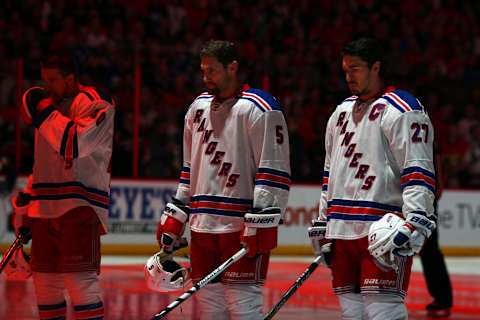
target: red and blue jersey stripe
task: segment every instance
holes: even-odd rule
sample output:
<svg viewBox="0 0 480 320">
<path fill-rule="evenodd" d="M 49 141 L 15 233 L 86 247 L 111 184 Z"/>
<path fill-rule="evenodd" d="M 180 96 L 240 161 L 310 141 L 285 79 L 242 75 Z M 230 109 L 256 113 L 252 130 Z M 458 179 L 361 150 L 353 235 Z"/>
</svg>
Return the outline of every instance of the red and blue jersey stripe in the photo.
<svg viewBox="0 0 480 320">
<path fill-rule="evenodd" d="M 213 95 L 206 92 L 202 93 L 194 100 L 203 99 L 212 99 L 214 96 Z"/>
<path fill-rule="evenodd" d="M 328 201 L 327 208 L 327 220 L 334 219 L 356 221 L 377 221 L 384 215 L 387 213 L 394 213 L 403 217 L 402 213 L 402 209 L 400 206 L 396 206 L 370 201 L 349 200 L 339 199 L 335 199 Z"/>
<path fill-rule="evenodd" d="M 381 97 L 386 100 L 394 107 L 402 113 L 408 112 L 413 110 L 422 111 L 424 112 L 425 110 L 422 104 L 414 96 L 407 92 L 402 90 L 396 90 L 386 93 Z"/>
<path fill-rule="evenodd" d="M 188 167 L 183 167 L 181 171 L 179 183 L 184 184 L 190 185 L 190 168 Z"/>
<path fill-rule="evenodd" d="M 254 105 L 258 108 L 263 112 L 275 110 L 281 110 L 280 106 L 274 97 L 270 94 L 264 91 L 259 89 L 250 88 L 243 92 L 239 98 L 239 99 L 243 99 L 248 100 L 254 103 Z"/>
<path fill-rule="evenodd" d="M 353 101 L 357 100 L 358 97 L 354 95 L 355 96 L 351 96 L 345 99 L 342 103 L 345 102 Z"/>
<path fill-rule="evenodd" d="M 427 170 L 420 167 L 408 167 L 403 170 L 401 180 L 401 184 L 402 190 L 407 187 L 416 185 L 423 186 L 429 189 L 433 194 L 435 191 L 435 174 Z"/>
<path fill-rule="evenodd" d="M 190 204 L 191 214 L 210 214 L 234 217 L 243 217 L 248 210 L 252 208 L 253 204 L 253 200 L 251 199 L 233 198 L 220 196 L 204 195 L 191 197 Z"/>
<path fill-rule="evenodd" d="M 323 176 L 322 191 L 327 191 L 328 189 L 329 173 L 328 171 L 324 171 Z"/>
<path fill-rule="evenodd" d="M 259 168 L 256 175 L 255 180 L 255 185 L 264 185 L 272 187 L 279 188 L 285 190 L 290 190 L 291 179 L 290 174 L 286 172 L 269 168 Z"/>
<path fill-rule="evenodd" d="M 108 192 L 94 188 L 88 187 L 77 181 L 70 181 L 72 182 L 50 183 L 38 183 L 32 185 L 31 198 L 33 200 L 53 200 L 76 199 L 82 199 L 88 202 L 92 205 L 107 209 L 109 208 L 109 196 Z"/>
</svg>

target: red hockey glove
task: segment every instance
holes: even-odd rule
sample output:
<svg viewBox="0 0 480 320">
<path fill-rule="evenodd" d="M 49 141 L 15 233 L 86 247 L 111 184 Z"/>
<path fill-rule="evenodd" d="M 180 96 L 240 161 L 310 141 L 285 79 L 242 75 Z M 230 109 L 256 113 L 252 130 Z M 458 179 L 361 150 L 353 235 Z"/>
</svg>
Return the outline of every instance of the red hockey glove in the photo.
<svg viewBox="0 0 480 320">
<path fill-rule="evenodd" d="M 259 209 L 252 209 L 252 212 L 248 212 L 244 217 L 244 224 L 241 236 L 241 243 L 248 247 L 249 251 L 246 255 L 247 258 L 254 258 L 273 249 L 277 246 L 277 237 L 278 227 L 281 217 L 281 209 L 277 207 L 269 207 L 271 208 Z"/>
<path fill-rule="evenodd" d="M 48 96 L 47 92 L 44 88 L 38 87 L 32 87 L 25 92 L 22 99 L 22 115 L 24 119 L 27 124 L 32 124 L 33 120 L 39 113 L 52 104 L 51 100 Z"/>
<path fill-rule="evenodd" d="M 321 263 L 325 264 L 328 267 L 330 267 L 331 257 L 331 250 L 332 240 L 325 238 L 327 223 L 326 221 L 318 220 L 312 220 L 312 226 L 308 228 L 308 233 L 310 240 L 311 238 L 313 252 L 316 257 L 323 256 Z"/>
<path fill-rule="evenodd" d="M 173 198 L 172 202 L 168 203 L 165 208 L 158 224 L 157 233 L 157 241 L 164 252 L 170 254 L 174 251 L 187 246 L 188 244 L 185 238 L 182 237 L 188 217 L 190 212 L 190 208 L 179 200 L 174 198 Z"/>
</svg>

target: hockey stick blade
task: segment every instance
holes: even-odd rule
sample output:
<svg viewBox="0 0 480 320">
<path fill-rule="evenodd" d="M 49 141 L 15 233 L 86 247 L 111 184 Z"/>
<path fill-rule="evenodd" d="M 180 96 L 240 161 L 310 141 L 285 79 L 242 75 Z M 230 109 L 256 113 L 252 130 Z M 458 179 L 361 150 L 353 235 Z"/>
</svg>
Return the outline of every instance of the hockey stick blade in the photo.
<svg viewBox="0 0 480 320">
<path fill-rule="evenodd" d="M 282 297 L 278 303 L 272 308 L 264 318 L 264 320 L 268 320 L 272 319 L 279 310 L 287 301 L 298 289 L 303 283 L 315 270 L 322 261 L 323 259 L 323 255 L 316 257 L 312 263 L 292 285 Z"/>
<path fill-rule="evenodd" d="M 22 246 L 24 242 L 25 234 L 21 233 L 17 236 L 17 237 L 13 244 L 10 247 L 5 253 L 3 256 L 0 266 L 0 274 L 4 269 L 15 252 Z"/>
<path fill-rule="evenodd" d="M 167 306 L 164 310 L 154 316 L 151 320 L 156 320 L 164 318 L 166 315 L 180 304 L 186 300 L 196 292 L 215 278 L 231 265 L 237 261 L 245 255 L 249 250 L 245 248 L 242 248 L 236 253 L 226 261 L 192 287 L 186 292 L 179 297 L 173 302 Z"/>
</svg>

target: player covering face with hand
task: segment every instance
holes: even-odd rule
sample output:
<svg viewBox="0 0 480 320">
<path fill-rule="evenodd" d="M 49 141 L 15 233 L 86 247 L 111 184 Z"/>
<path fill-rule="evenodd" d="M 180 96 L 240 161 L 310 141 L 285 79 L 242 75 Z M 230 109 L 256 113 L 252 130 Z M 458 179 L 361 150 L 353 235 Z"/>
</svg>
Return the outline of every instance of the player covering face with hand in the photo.
<svg viewBox="0 0 480 320">
<path fill-rule="evenodd" d="M 342 66 L 347 84 L 353 95 L 339 104 L 328 121 L 325 139 L 326 153 L 323 184 L 319 208 L 319 216 L 309 231 L 315 254 L 324 256 L 327 265 L 331 268 L 333 289 L 339 300 L 343 319 L 407 319 L 407 312 L 404 301 L 408 286 L 413 255 L 419 252 L 424 242 L 436 225 L 432 221 L 435 178 L 433 160 L 433 127 L 423 105 L 411 93 L 386 86 L 384 79 L 384 61 L 383 50 L 378 41 L 370 38 L 361 38 L 346 45 L 343 50 Z"/>
<path fill-rule="evenodd" d="M 204 44 L 200 52 L 203 80 L 208 92 L 200 94 L 189 107 L 185 117 L 183 143 L 183 165 L 179 185 L 174 198 L 167 206 L 159 222 L 157 236 L 160 245 L 167 255 L 178 243 L 188 222 L 191 232 L 190 250 L 192 271 L 190 276 L 194 282 L 198 282 L 234 254 L 244 245 L 249 249 L 248 254 L 230 267 L 218 277 L 198 292 L 199 310 L 200 319 L 246 319 L 262 319 L 262 295 L 261 288 L 266 278 L 270 252 L 277 244 L 277 227 L 287 204 L 290 182 L 289 148 L 287 127 L 279 105 L 275 98 L 265 91 L 251 88 L 238 79 L 239 59 L 235 45 L 229 42 L 212 40 Z"/>
<path fill-rule="evenodd" d="M 35 127 L 35 144 L 33 173 L 29 176 L 27 188 L 14 200 L 16 231 L 30 229 L 32 237 L 31 264 L 40 319 L 66 319 L 66 308 L 65 290 L 70 295 L 76 319 L 103 319 L 104 311 L 97 275 L 100 270 L 100 235 L 106 233 L 109 203 L 110 175 L 109 171 L 112 151 L 114 115 L 115 109 L 111 98 L 98 89 L 81 85 L 76 78 L 74 62 L 69 56 L 51 55 L 42 62 L 41 72 L 45 87 L 34 87 L 27 90 L 23 97 L 22 111 L 25 121 Z"/>
</svg>

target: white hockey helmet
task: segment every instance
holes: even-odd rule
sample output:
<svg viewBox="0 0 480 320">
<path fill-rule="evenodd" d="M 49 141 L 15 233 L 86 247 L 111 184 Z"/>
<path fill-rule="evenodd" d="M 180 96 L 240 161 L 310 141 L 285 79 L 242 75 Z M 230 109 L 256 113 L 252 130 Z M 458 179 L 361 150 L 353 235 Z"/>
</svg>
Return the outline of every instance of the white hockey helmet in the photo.
<svg viewBox="0 0 480 320">
<path fill-rule="evenodd" d="M 147 286 L 152 290 L 162 292 L 175 291 L 183 288 L 189 280 L 187 269 L 182 267 L 172 259 L 167 259 L 161 262 L 161 256 L 162 252 L 159 252 L 148 259 L 144 269 Z"/>
<path fill-rule="evenodd" d="M 8 262 L 4 269 L 6 275 L 8 280 L 26 280 L 32 275 L 32 271 L 29 262 L 29 257 L 23 250 L 21 245 L 14 253 Z"/>
<path fill-rule="evenodd" d="M 382 270 L 387 271 L 394 269 L 397 270 L 399 257 L 395 256 L 392 251 L 395 248 L 389 244 L 392 240 L 393 235 L 399 227 L 399 225 L 404 223 L 404 220 L 400 217 L 392 213 L 387 213 L 379 220 L 372 223 L 369 230 L 368 241 L 369 245 L 368 249 L 372 256 L 375 258 L 374 261 Z"/>
</svg>

